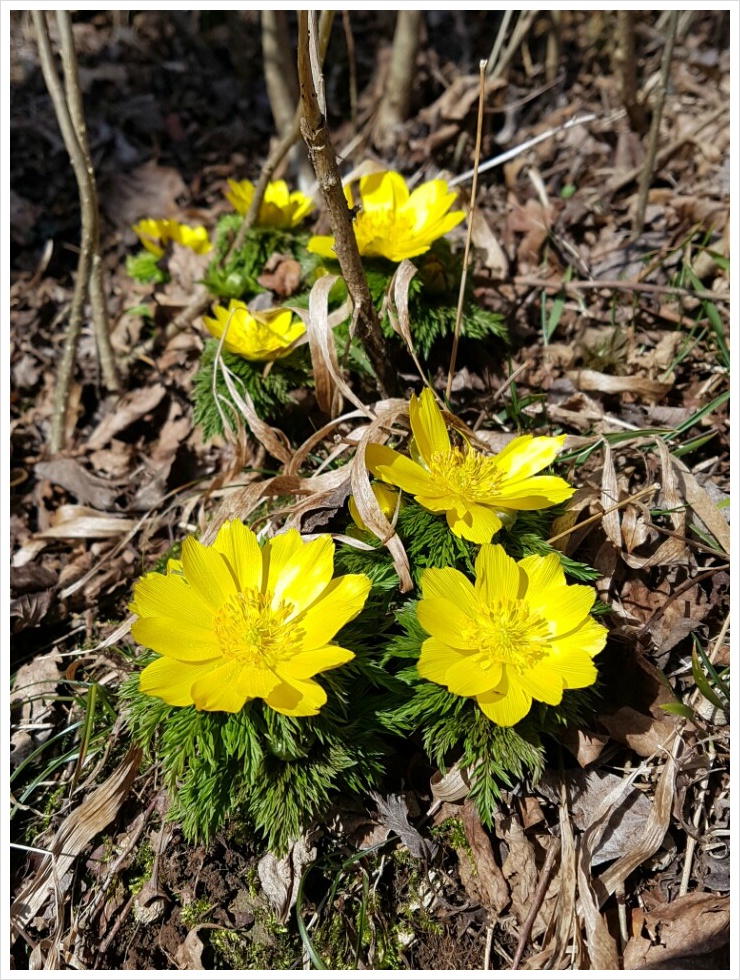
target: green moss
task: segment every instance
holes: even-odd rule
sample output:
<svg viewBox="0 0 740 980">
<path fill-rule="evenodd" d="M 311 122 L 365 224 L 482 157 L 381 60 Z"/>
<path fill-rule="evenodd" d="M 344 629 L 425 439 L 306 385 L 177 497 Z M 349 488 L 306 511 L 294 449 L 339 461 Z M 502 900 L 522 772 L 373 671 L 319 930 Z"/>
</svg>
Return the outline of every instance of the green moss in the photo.
<svg viewBox="0 0 740 980">
<path fill-rule="evenodd" d="M 207 898 L 203 898 L 194 900 L 182 906 L 180 912 L 180 917 L 181 921 L 186 928 L 191 929 L 200 923 L 207 921 L 209 914 L 213 907 L 213 903 Z"/>
</svg>

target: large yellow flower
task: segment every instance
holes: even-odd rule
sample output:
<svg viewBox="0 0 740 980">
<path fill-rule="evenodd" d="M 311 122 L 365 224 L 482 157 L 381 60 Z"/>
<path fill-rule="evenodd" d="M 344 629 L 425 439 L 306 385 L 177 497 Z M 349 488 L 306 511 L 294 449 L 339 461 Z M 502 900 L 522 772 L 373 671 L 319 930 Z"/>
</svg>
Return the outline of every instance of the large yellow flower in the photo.
<svg viewBox="0 0 740 980">
<path fill-rule="evenodd" d="M 558 555 L 530 556 L 516 563 L 500 545 L 483 545 L 476 561 L 476 580 L 474 586 L 462 573 L 452 568 L 424 570 L 421 581 L 423 597 L 417 608 L 419 622 L 430 635 L 423 643 L 417 670 L 422 677 L 446 687 L 451 693 L 463 697 L 474 697 L 483 713 L 499 726 L 513 726 L 530 711 L 533 699 L 553 705 L 560 703 L 565 688 L 584 688 L 594 683 L 597 672 L 592 660 L 605 646 L 607 630 L 589 614 L 595 599 L 595 590 L 585 585 L 567 585 Z"/>
<path fill-rule="evenodd" d="M 211 250 L 212 246 L 207 230 L 204 226 L 192 227 L 170 219 L 157 220 L 148 218 L 133 226 L 133 231 L 138 235 L 144 248 L 159 258 L 164 254 L 165 247 L 171 240 L 192 250 L 197 254 L 206 254 Z"/>
<path fill-rule="evenodd" d="M 381 257 L 397 262 L 426 253 L 433 242 L 442 237 L 465 218 L 464 211 L 449 212 L 456 197 L 444 180 L 432 180 L 421 185 L 410 193 L 403 177 L 398 172 L 388 171 L 362 177 L 359 182 L 359 201 L 355 202 L 350 185 L 344 188 L 349 207 L 362 204 L 354 222 L 354 229 L 360 254 L 369 257 Z M 333 236 L 313 236 L 308 243 L 308 250 L 328 258 L 336 259 Z"/>
<path fill-rule="evenodd" d="M 294 319 L 290 309 L 277 309 L 251 313 L 244 302 L 232 299 L 228 307 L 214 306 L 215 318 L 204 317 L 204 323 L 211 334 L 219 339 L 225 332 L 224 346 L 230 351 L 252 361 L 272 361 L 290 353 L 291 345 L 305 333 L 305 326 L 298 318 Z"/>
<path fill-rule="evenodd" d="M 312 212 L 314 205 L 313 200 L 299 191 L 290 192 L 285 181 L 280 180 L 268 184 L 259 212 L 256 224 L 260 226 L 267 226 L 285 229 L 296 227 Z M 239 182 L 229 179 L 230 192 L 226 192 L 226 197 L 239 214 L 246 215 L 254 196 L 255 186 L 251 181 L 245 180 Z"/>
<path fill-rule="evenodd" d="M 536 437 L 525 435 L 513 439 L 504 450 L 491 458 L 466 445 L 462 448 L 453 447 L 443 418 L 430 389 L 425 389 L 420 398 L 411 397 L 410 416 L 413 438 L 410 449 L 415 461 L 384 445 L 369 444 L 366 453 L 367 466 L 375 476 L 413 495 L 419 504 L 435 513 L 445 512 L 452 533 L 476 543 L 489 543 L 511 511 L 540 509 L 568 499 L 576 490 L 560 477 L 534 475 L 552 462 L 563 444 L 565 437 Z"/>
<path fill-rule="evenodd" d="M 371 585 L 366 575 L 352 574 L 333 579 L 334 544 L 328 534 L 305 543 L 295 529 L 276 536 L 261 547 L 254 533 L 238 520 L 223 524 L 212 547 L 204 546 L 191 537 L 184 541 L 181 562 L 170 562 L 167 574 L 150 573 L 136 584 L 131 610 L 139 616 L 131 630 L 136 641 L 162 655 L 141 672 L 140 690 L 179 707 L 194 704 L 200 710 L 239 712 L 248 700 L 261 698 L 279 714 L 298 716 L 315 715 L 326 701 L 326 692 L 311 677 L 350 661 L 355 654 L 330 642 L 339 629 L 361 612 Z"/>
</svg>

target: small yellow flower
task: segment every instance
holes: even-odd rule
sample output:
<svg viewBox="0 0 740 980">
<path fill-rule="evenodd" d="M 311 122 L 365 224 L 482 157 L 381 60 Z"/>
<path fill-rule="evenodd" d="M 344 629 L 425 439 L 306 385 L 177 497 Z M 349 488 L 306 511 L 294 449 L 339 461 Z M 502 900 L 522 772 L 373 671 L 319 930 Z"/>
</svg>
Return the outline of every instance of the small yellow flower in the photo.
<svg viewBox="0 0 740 980">
<path fill-rule="evenodd" d="M 314 208 L 313 200 L 299 191 L 290 192 L 285 181 L 281 180 L 268 184 L 259 212 L 256 225 L 285 229 L 293 228 L 302 223 Z M 230 192 L 226 192 L 226 197 L 239 214 L 245 215 L 249 209 L 254 195 L 255 188 L 253 182 L 246 180 L 239 182 L 229 179 Z"/>
<path fill-rule="evenodd" d="M 400 495 L 398 491 L 392 490 L 383 484 L 373 484 L 372 489 L 377 502 L 381 509 L 384 515 L 390 522 L 396 514 Z M 360 516 L 353 496 L 349 496 L 348 507 L 353 520 L 358 529 L 369 534 L 369 530 Z"/>
<path fill-rule="evenodd" d="M 195 705 L 199 710 L 239 712 L 250 699 L 263 699 L 274 711 L 291 716 L 315 715 L 328 698 L 313 676 L 353 660 L 354 653 L 330 642 L 337 632 L 363 609 L 371 584 L 366 575 L 352 574 L 333 579 L 334 544 L 327 534 L 305 543 L 295 529 L 276 536 L 261 547 L 254 533 L 238 520 L 223 524 L 212 547 L 203 545 L 191 537 L 184 541 L 181 562 L 170 562 L 167 574 L 149 573 L 136 584 L 131 609 L 140 618 L 131 626 L 135 641 L 162 655 L 144 669 L 140 677 L 140 690 L 177 706 Z"/>
<path fill-rule="evenodd" d="M 271 361 L 282 357 L 290 352 L 291 345 L 305 333 L 305 325 L 287 309 L 277 309 L 251 313 L 243 302 L 232 299 L 228 307 L 214 306 L 215 318 L 204 317 L 204 323 L 211 334 L 218 339 L 226 332 L 224 345 L 229 351 L 252 361 Z"/>
<path fill-rule="evenodd" d="M 138 235 L 144 248 L 159 258 L 163 255 L 167 244 L 172 241 L 191 249 L 197 254 L 206 254 L 211 250 L 212 246 L 207 230 L 204 226 L 191 227 L 169 219 L 156 220 L 147 218 L 133 226 L 133 231 Z"/>
<path fill-rule="evenodd" d="M 529 712 L 533 699 L 553 705 L 560 704 L 564 689 L 590 687 L 598 675 L 592 660 L 606 644 L 607 630 L 589 614 L 595 599 L 595 589 L 584 585 L 567 585 L 558 555 L 530 556 L 516 563 L 501 546 L 488 544 L 481 547 L 476 563 L 476 580 L 474 586 L 462 573 L 452 568 L 424 570 L 421 581 L 423 597 L 417 608 L 418 620 L 430 637 L 424 641 L 417 667 L 420 676 L 447 688 L 454 695 L 475 698 L 483 714 L 500 726 L 513 726 Z"/>
<path fill-rule="evenodd" d="M 564 437 L 534 437 L 526 435 L 515 438 L 497 455 L 489 457 L 466 445 L 462 448 L 453 447 L 444 421 L 431 390 L 425 389 L 420 398 L 411 397 L 410 418 L 413 437 L 410 449 L 417 462 L 384 445 L 369 444 L 366 453 L 367 466 L 374 476 L 411 494 L 420 505 L 435 513 L 445 512 L 450 529 L 458 536 L 478 544 L 489 543 L 512 511 L 541 509 L 568 499 L 576 490 L 560 477 L 535 474 L 553 462 L 564 441 Z"/>
<path fill-rule="evenodd" d="M 388 171 L 362 177 L 359 182 L 360 201 L 354 201 L 350 185 L 345 188 L 345 196 L 350 208 L 361 202 L 361 209 L 353 222 L 360 255 L 370 257 L 383 257 L 394 263 L 426 253 L 436 239 L 441 238 L 465 218 L 464 211 L 449 212 L 456 197 L 444 180 L 432 180 L 421 185 L 410 193 L 403 177 L 398 172 Z M 330 236 L 313 236 L 308 243 L 308 250 L 325 257 L 335 259 L 334 238 Z"/>
</svg>

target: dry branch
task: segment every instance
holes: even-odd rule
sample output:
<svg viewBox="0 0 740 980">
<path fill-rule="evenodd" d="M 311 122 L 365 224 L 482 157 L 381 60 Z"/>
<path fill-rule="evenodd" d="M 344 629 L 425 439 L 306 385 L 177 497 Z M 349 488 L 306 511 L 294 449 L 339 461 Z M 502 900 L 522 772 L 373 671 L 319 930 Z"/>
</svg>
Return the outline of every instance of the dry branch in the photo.
<svg viewBox="0 0 740 980">
<path fill-rule="evenodd" d="M 390 66 L 378 110 L 373 133 L 373 141 L 380 150 L 387 151 L 394 146 L 397 129 L 408 119 L 422 20 L 422 12 L 415 10 L 399 10 L 397 16 Z"/>
<path fill-rule="evenodd" d="M 309 29 L 309 11 L 299 11 L 298 69 L 302 107 L 301 128 L 329 215 L 339 264 L 349 292 L 354 304 L 357 334 L 364 346 L 375 372 L 382 397 L 392 396 L 398 390 L 398 380 L 387 349 L 362 264 L 352 224 L 352 215 L 347 205 L 334 149 L 324 113 L 320 107 L 318 91 L 323 83 L 321 68 L 311 56 L 310 46 L 313 42 Z"/>
</svg>

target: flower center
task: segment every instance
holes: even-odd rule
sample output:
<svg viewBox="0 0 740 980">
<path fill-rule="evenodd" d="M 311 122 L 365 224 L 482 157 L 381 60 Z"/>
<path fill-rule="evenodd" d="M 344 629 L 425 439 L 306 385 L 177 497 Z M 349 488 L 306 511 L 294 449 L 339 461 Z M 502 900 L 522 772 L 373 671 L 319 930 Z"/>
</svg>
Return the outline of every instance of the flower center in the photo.
<svg viewBox="0 0 740 980">
<path fill-rule="evenodd" d="M 450 491 L 468 499 L 479 500 L 487 500 L 496 493 L 504 479 L 504 475 L 492 459 L 467 447 L 464 451 L 456 447 L 448 451 L 435 451 L 428 463 L 430 471 L 435 480 Z"/>
<path fill-rule="evenodd" d="M 360 253 L 370 257 L 379 255 L 383 255 L 388 246 L 413 236 L 415 231 L 415 217 L 411 211 L 405 212 L 389 208 L 385 209 L 362 210 L 358 215 L 355 222 L 355 231 Z"/>
<path fill-rule="evenodd" d="M 501 598 L 493 601 L 476 625 L 475 635 L 465 639 L 466 645 L 477 647 L 479 652 L 475 658 L 478 667 L 485 670 L 497 664 L 504 664 L 516 670 L 525 670 L 531 668 L 547 654 L 549 629 L 547 621 L 542 616 L 532 612 L 527 601 Z"/>
<path fill-rule="evenodd" d="M 299 644 L 302 629 L 289 621 L 294 608 L 291 603 L 282 602 L 273 607 L 273 596 L 252 590 L 232 596 L 227 603 L 218 610 L 214 617 L 213 628 L 224 657 L 255 668 L 274 668 L 280 661 L 289 658 Z"/>
</svg>

